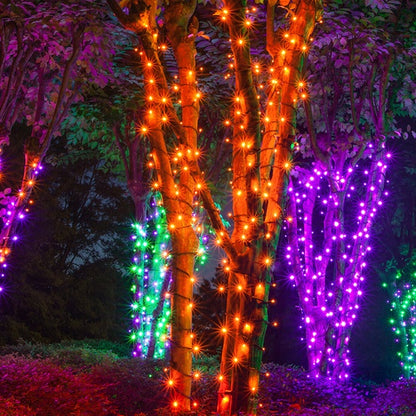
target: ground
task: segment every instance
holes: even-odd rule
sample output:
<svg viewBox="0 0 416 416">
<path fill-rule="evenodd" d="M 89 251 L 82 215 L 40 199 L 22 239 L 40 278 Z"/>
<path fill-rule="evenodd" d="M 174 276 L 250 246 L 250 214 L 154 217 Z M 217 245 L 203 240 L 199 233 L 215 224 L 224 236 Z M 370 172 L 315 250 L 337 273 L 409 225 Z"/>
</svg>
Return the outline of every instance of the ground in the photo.
<svg viewBox="0 0 416 416">
<path fill-rule="evenodd" d="M 66 342 L 62 344 L 46 345 L 24 343 L 0 348 L 0 416 L 65 416 L 69 415 L 86 416 L 168 416 L 176 413 L 167 406 L 169 400 L 169 390 L 166 386 L 166 363 L 162 361 L 147 362 L 128 357 L 128 350 L 116 344 L 96 342 Z M 292 415 L 313 416 L 371 416 L 394 415 L 407 416 L 416 415 L 416 380 L 400 380 L 381 385 L 361 382 L 340 384 L 309 378 L 304 370 L 296 367 L 268 364 L 264 367 L 260 395 L 259 416 L 273 415 L 286 416 Z M 195 383 L 194 398 L 198 405 L 194 415 L 205 416 L 215 415 L 216 381 L 214 371 L 216 367 L 216 357 L 202 357 L 195 365 L 201 369 L 201 379 Z"/>
</svg>

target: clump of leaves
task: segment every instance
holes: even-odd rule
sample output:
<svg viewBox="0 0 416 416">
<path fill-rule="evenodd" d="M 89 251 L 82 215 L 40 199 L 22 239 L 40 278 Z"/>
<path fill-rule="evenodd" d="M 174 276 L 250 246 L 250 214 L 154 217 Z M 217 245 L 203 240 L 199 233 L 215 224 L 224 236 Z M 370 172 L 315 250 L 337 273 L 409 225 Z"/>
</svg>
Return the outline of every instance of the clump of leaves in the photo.
<svg viewBox="0 0 416 416">
<path fill-rule="evenodd" d="M 71 415 L 117 415 L 114 406 L 106 395 L 105 390 L 108 386 L 104 384 L 95 384 L 88 373 L 78 373 L 68 368 L 62 368 L 48 359 L 35 359 L 14 355 L 7 355 L 0 358 L 0 372 L 1 384 L 0 393 L 4 401 L 11 401 L 14 405 L 21 404 L 31 409 L 24 415 L 54 416 L 58 414 L 62 416 Z"/>
<path fill-rule="evenodd" d="M 87 344 L 66 342 L 60 345 L 22 344 L 14 348 L 21 354 L 0 355 L 0 415 L 9 416 L 89 416 L 170 416 L 169 391 L 165 387 L 165 362 L 145 360 L 134 358 L 113 358 L 117 355 L 109 351 L 109 358 L 95 359 L 105 355 L 104 350 L 112 350 L 104 345 L 101 351 Z M 259 416 L 278 414 L 284 416 L 408 416 L 416 415 L 416 404 L 414 400 L 416 392 L 416 380 L 400 380 L 384 386 L 347 382 L 340 383 L 322 378 L 318 379 L 309 377 L 307 372 L 297 367 L 268 364 L 263 367 L 263 377 L 260 391 Z M 201 357 L 194 364 L 195 372 L 200 371 L 199 376 L 195 379 L 192 400 L 197 403 L 195 415 L 206 416 L 215 413 L 217 386 L 215 374 L 217 363 L 215 357 Z"/>
<path fill-rule="evenodd" d="M 416 380 L 401 380 L 393 382 L 386 386 L 381 386 L 349 382 L 339 382 L 322 378 L 315 378 L 309 377 L 308 373 L 297 367 L 268 364 L 264 366 L 263 379 L 260 392 L 260 403 L 259 416 L 278 414 L 282 416 L 376 416 L 410 416 L 416 414 L 416 404 L 414 400 L 416 392 Z"/>
<path fill-rule="evenodd" d="M 105 391 L 107 395 L 123 415 L 128 416 L 136 416 L 138 411 L 148 414 L 154 414 L 155 409 L 163 406 L 167 401 L 167 390 L 163 388 L 164 384 L 164 375 L 163 368 L 165 363 L 159 361 L 155 361 L 136 359 L 121 359 L 115 362 L 106 362 L 96 366 L 91 370 L 90 375 L 96 384 L 106 386 Z"/>
<path fill-rule="evenodd" d="M 56 364 L 64 367 L 69 366 L 74 368 L 89 367 L 105 362 L 113 362 L 121 357 L 113 351 L 123 351 L 117 344 L 98 340 L 96 341 L 85 340 L 87 341 L 78 341 L 64 342 L 57 344 L 46 344 L 34 343 L 22 341 L 15 345 L 4 346 L 0 348 L 0 355 L 14 354 L 34 358 L 49 358 Z"/>
<path fill-rule="evenodd" d="M 273 364 L 267 364 L 264 368 L 264 375 L 261 392 L 261 411 L 266 413 L 259 413 L 265 416 L 269 412 L 277 411 L 283 415 L 318 415 L 322 416 L 327 415 L 362 415 L 362 409 L 365 409 L 367 401 L 366 397 L 354 383 L 340 383 L 322 378 L 318 379 L 310 377 L 303 369 L 292 366 L 281 366 Z"/>
<path fill-rule="evenodd" d="M 2 416 L 31 416 L 35 413 L 28 407 L 20 403 L 19 401 L 12 397 L 10 398 L 6 398 L 0 397 L 0 411 Z"/>
<path fill-rule="evenodd" d="M 387 386 L 380 387 L 376 389 L 376 394 L 368 406 L 368 415 L 374 415 L 381 416 L 394 415 L 411 416 L 416 414 L 416 403 L 415 399 L 416 389 L 416 379 L 403 379 L 401 380 L 392 382 Z"/>
</svg>

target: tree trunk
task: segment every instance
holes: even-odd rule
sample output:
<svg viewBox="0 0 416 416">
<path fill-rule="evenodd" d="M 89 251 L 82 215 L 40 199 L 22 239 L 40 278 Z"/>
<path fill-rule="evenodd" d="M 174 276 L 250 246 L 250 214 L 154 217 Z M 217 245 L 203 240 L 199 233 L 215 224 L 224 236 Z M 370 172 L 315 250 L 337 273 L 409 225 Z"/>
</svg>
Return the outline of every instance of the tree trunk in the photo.
<svg viewBox="0 0 416 416">
<path fill-rule="evenodd" d="M 249 37 L 244 27 L 246 2 L 236 0 L 229 4 L 229 28 L 236 72 L 236 115 L 234 132 L 233 143 L 233 202 L 234 226 L 232 242 L 236 255 L 228 256 L 231 272 L 227 294 L 227 333 L 225 337 L 221 363 L 221 378 L 217 407 L 218 414 L 227 416 L 242 410 L 254 416 L 257 410 L 257 397 L 265 334 L 268 325 L 267 310 L 271 276 L 270 271 L 279 234 L 285 191 L 285 184 L 291 152 L 290 148 L 295 135 L 295 109 L 293 102 L 297 95 L 296 87 L 303 61 L 303 42 L 307 42 L 314 26 L 319 4 L 312 1 L 299 1 L 296 18 L 292 18 L 289 31 L 296 41 L 288 44 L 287 52 L 283 60 L 280 53 L 282 47 L 275 33 L 268 33 L 269 51 L 276 54 L 273 67 L 280 86 L 270 92 L 269 99 L 273 104 L 268 106 L 268 119 L 262 144 L 259 135 L 261 125 L 258 115 L 259 105 L 250 70 Z M 268 7 L 269 19 L 274 19 L 274 3 Z M 273 97 L 278 97 L 278 103 L 273 102 Z M 235 322 L 236 315 L 239 319 L 237 328 Z"/>
<path fill-rule="evenodd" d="M 172 234 L 172 253 L 173 257 L 172 272 L 173 276 L 171 362 L 172 377 L 177 384 L 175 390 L 174 406 L 182 410 L 189 411 L 191 402 L 192 362 L 192 349 L 198 349 L 198 345 L 193 345 L 192 324 L 193 275 L 196 255 L 199 243 L 192 225 L 193 203 L 195 192 L 195 183 L 189 171 L 188 160 L 196 158 L 197 150 L 197 134 L 199 111 L 199 104 L 197 96 L 195 62 L 195 37 L 198 27 L 198 20 L 193 16 L 196 5 L 196 0 L 189 1 L 179 0 L 170 3 L 166 10 L 166 25 L 169 39 L 172 45 L 178 67 L 182 113 L 181 123 L 184 131 L 178 151 L 178 156 L 181 172 L 180 171 L 177 197 L 180 211 L 175 213 L 175 220 L 178 226 Z M 187 156 L 182 159 L 180 151 Z"/>
<path fill-rule="evenodd" d="M 163 308 L 166 301 L 165 294 L 168 292 L 171 280 L 171 272 L 166 272 L 162 285 L 160 289 L 157 305 L 152 315 L 152 323 L 150 331 L 150 336 L 147 357 L 150 358 L 155 358 L 155 354 L 157 341 L 156 336 L 157 326 L 163 316 Z"/>
<path fill-rule="evenodd" d="M 173 255 L 172 274 L 174 277 L 172 291 L 172 319 L 171 342 L 171 377 L 174 381 L 175 390 L 173 399 L 174 406 L 183 410 L 190 410 L 192 373 L 192 356 L 193 348 L 192 325 L 192 306 L 193 284 L 191 280 L 194 268 L 194 259 L 198 246 L 198 242 L 192 229 L 184 230 L 179 233 L 172 234 L 172 251 Z"/>
</svg>

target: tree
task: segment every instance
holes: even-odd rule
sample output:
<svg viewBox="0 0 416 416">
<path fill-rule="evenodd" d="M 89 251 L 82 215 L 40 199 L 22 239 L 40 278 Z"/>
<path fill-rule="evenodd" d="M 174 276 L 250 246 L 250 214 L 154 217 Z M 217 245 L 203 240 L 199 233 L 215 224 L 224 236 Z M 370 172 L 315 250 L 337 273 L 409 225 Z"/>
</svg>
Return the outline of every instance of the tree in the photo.
<svg viewBox="0 0 416 416">
<path fill-rule="evenodd" d="M 233 211 L 234 229 L 230 239 L 221 227 L 217 226 L 220 243 L 229 257 L 225 268 L 228 273 L 226 323 L 227 332 L 225 336 L 221 362 L 221 378 L 218 410 L 220 414 L 230 414 L 245 408 L 249 414 L 255 413 L 259 373 L 265 333 L 268 324 L 267 315 L 268 296 L 271 279 L 270 267 L 273 261 L 280 229 L 285 178 L 290 166 L 291 145 L 295 135 L 295 105 L 298 100 L 298 85 L 304 58 L 312 30 L 320 12 L 320 4 L 313 2 L 299 2 L 292 4 L 269 2 L 266 11 L 266 47 L 271 59 L 267 81 L 268 87 L 265 95 L 259 94 L 263 104 L 257 98 L 257 86 L 254 81 L 251 62 L 245 3 L 231 2 L 222 11 L 222 16 L 228 24 L 235 67 L 235 102 L 233 122 Z M 276 29 L 276 11 L 286 5 L 289 19 Z M 219 224 L 213 208 L 203 194 L 204 205 L 214 224 Z M 264 112 L 264 119 L 260 118 L 261 108 Z"/>
<path fill-rule="evenodd" d="M 310 101 L 305 102 L 306 133 L 299 136 L 299 147 L 304 159 L 300 158 L 291 178 L 287 216 L 288 241 L 287 254 L 293 273 L 291 278 L 295 282 L 304 316 L 309 367 L 312 375 L 347 378 L 350 363 L 348 348 L 352 327 L 357 316 L 363 289 L 367 253 L 371 250 L 370 237 L 371 229 L 382 201 L 388 159 L 392 156 L 386 149 L 386 140 L 396 136 L 392 109 L 401 94 L 406 94 L 408 83 L 400 87 L 402 92 L 398 93 L 395 82 L 410 52 L 403 49 L 403 40 L 389 36 L 388 29 L 381 30 L 364 12 L 353 9 L 349 15 L 338 9 L 326 15 L 325 23 L 318 34 L 310 61 L 308 82 L 311 86 Z"/>
<path fill-rule="evenodd" d="M 33 202 L 20 236 L 10 256 L 9 272 L 14 276 L 6 281 L 1 303 L 1 340 L 3 344 L 17 342 L 21 339 L 39 342 L 58 342 L 64 339 L 104 338 L 116 341 L 123 337 L 127 326 L 125 304 L 128 292 L 127 277 L 123 270 L 128 258 L 126 254 L 127 244 L 122 237 L 128 228 L 128 215 L 132 210 L 125 187 L 113 180 L 110 173 L 104 174 L 98 169 L 100 162 L 94 155 L 87 159 L 62 163 L 68 153 L 62 139 L 52 145 L 44 166 L 49 180 L 39 180 L 33 194 Z M 12 136 L 10 150 L 24 145 L 20 142 L 22 138 Z M 21 163 L 21 149 L 15 152 L 17 162 Z"/>
<path fill-rule="evenodd" d="M 175 405 L 185 410 L 190 408 L 192 349 L 191 326 L 192 282 L 194 259 L 198 244 L 192 225 L 193 198 L 195 186 L 189 171 L 182 170 L 179 176 L 179 185 L 175 184 L 174 175 L 164 134 L 161 126 L 162 112 L 167 114 L 171 123 L 180 131 L 181 145 L 196 151 L 196 142 L 198 111 L 198 105 L 195 99 L 196 94 L 195 77 L 194 42 L 195 28 L 191 27 L 188 34 L 188 27 L 197 2 L 172 2 L 166 7 L 165 14 L 166 27 L 178 64 L 182 104 L 182 126 L 169 96 L 167 79 L 159 58 L 156 16 L 157 10 L 157 2 L 129 2 L 129 15 L 124 13 L 116 1 L 108 2 L 123 25 L 138 34 L 141 49 L 139 53 L 143 67 L 145 97 L 147 102 L 146 116 L 142 122 L 141 132 L 149 138 L 153 151 L 153 158 L 158 178 L 159 187 L 162 196 L 171 235 L 173 257 L 172 262 L 173 287 L 172 292 L 171 375 L 177 386 L 177 391 L 181 394 L 173 400 Z"/>
<path fill-rule="evenodd" d="M 131 55 L 133 51 L 130 40 L 122 38 L 117 40 L 122 50 L 115 58 L 116 62 L 114 76 L 104 90 L 91 87 L 84 93 L 83 101 L 74 106 L 63 126 L 63 130 L 67 136 L 72 149 L 72 155 L 81 159 L 85 152 L 98 152 L 100 159 L 104 162 L 101 167 L 103 173 L 111 171 L 113 175 L 126 182 L 128 191 L 134 205 L 134 214 L 132 218 L 133 264 L 130 268 L 132 297 L 131 308 L 132 327 L 130 331 L 130 339 L 133 344 L 133 355 L 144 358 L 162 358 L 165 354 L 164 341 L 169 323 L 169 301 L 166 296 L 170 283 L 170 274 L 167 261 L 170 241 L 166 228 L 166 219 L 163 208 L 159 203 L 160 197 L 155 193 L 151 193 L 151 170 L 145 160 L 150 146 L 142 137 L 140 130 L 136 128 L 136 120 L 140 118 L 143 107 L 141 101 L 142 95 L 140 90 L 134 94 L 130 92 L 140 84 L 140 74 L 136 74 L 137 68 Z M 124 78 L 127 67 L 130 72 L 130 78 Z"/>
<path fill-rule="evenodd" d="M 147 109 L 140 130 L 151 142 L 153 161 L 158 179 L 156 184 L 162 196 L 172 240 L 172 316 L 171 357 L 172 377 L 178 395 L 173 402 L 174 406 L 187 411 L 190 407 L 191 362 L 192 340 L 191 316 L 192 294 L 192 279 L 197 240 L 192 225 L 193 202 L 196 192 L 200 196 L 217 236 L 217 243 L 225 252 L 228 258 L 225 267 L 228 272 L 226 333 L 223 347 L 218 411 L 222 414 L 230 414 L 242 409 L 255 414 L 262 349 L 267 322 L 267 307 L 271 265 L 279 232 L 286 173 L 289 166 L 290 150 L 295 134 L 295 104 L 298 100 L 297 84 L 310 36 L 321 7 L 319 2 L 310 1 L 268 3 L 266 20 L 267 42 L 263 42 L 271 58 L 270 71 L 268 75 L 266 92 L 257 91 L 251 59 L 250 39 L 247 13 L 254 13 L 255 8 L 249 10 L 245 1 L 231 1 L 217 13 L 227 26 L 230 37 L 233 60 L 235 89 L 232 124 L 233 218 L 234 224 L 233 236 L 229 235 L 198 166 L 199 151 L 197 147 L 199 93 L 196 86 L 195 45 L 198 24 L 195 14 L 196 2 L 175 1 L 164 4 L 163 14 L 166 32 L 177 63 L 181 113 L 179 118 L 172 100 L 167 75 L 159 55 L 163 35 L 157 23 L 157 1 L 122 2 L 129 14 L 123 11 L 115 0 L 108 0 L 109 5 L 124 26 L 137 34 L 140 44 L 138 55 L 142 62 Z M 287 13 L 287 21 L 277 28 L 277 9 Z M 258 93 L 267 105 L 261 106 Z M 170 124 L 163 128 L 164 117 Z M 263 110 L 266 114 L 263 120 L 260 114 Z"/>
<path fill-rule="evenodd" d="M 43 160 L 54 137 L 59 134 L 58 128 L 72 103 L 79 99 L 79 93 L 84 79 L 94 77 L 94 84 L 103 87 L 111 70 L 111 42 L 108 34 L 115 31 L 110 23 L 102 24 L 105 18 L 104 9 L 93 2 L 87 0 L 81 3 L 73 1 L 57 2 L 2 2 L 1 9 L 2 15 L 0 29 L 1 48 L 0 57 L 0 140 L 1 152 L 9 143 L 10 131 L 20 123 L 29 126 L 22 155 L 25 161 L 20 177 L 8 177 L 7 172 L 2 172 L 9 184 L 3 192 L 1 216 L 2 224 L 0 235 L 0 259 L 3 263 L 10 250 L 11 241 L 15 238 L 14 231 L 18 221 L 24 217 L 29 199 Z"/>
<path fill-rule="evenodd" d="M 166 261 L 170 248 L 170 242 L 166 237 L 166 221 L 163 207 L 158 207 L 160 197 L 157 191 L 152 191 L 153 165 L 152 161 L 147 162 L 149 144 L 136 124 L 145 114 L 141 69 L 137 59 L 137 49 L 129 35 L 117 39 L 120 49 L 115 58 L 114 76 L 104 89 L 90 88 L 84 92 L 83 100 L 71 108 L 69 115 L 63 124 L 63 130 L 71 144 L 72 155 L 83 157 L 83 152 L 96 151 L 105 162 L 102 167 L 105 171 L 110 168 L 115 175 L 122 171 L 135 207 L 133 230 L 134 250 L 132 273 L 133 286 L 132 319 L 133 325 L 130 336 L 133 342 L 133 353 L 144 358 L 152 356 L 154 352 L 159 356 L 165 353 L 163 346 L 164 333 L 166 329 L 151 331 L 163 321 L 165 327 L 170 323 L 166 318 L 169 301 L 165 295 L 169 287 L 170 279 L 169 262 Z M 215 57 L 219 56 L 217 48 L 213 44 L 204 42 L 204 54 L 199 60 L 199 74 L 205 79 L 201 90 L 204 97 L 203 107 L 209 110 L 203 111 L 199 120 L 200 148 L 205 157 L 202 164 L 206 171 L 206 177 L 216 184 L 217 193 L 221 193 L 221 185 L 225 180 L 219 181 L 224 171 L 224 162 L 227 145 L 224 141 L 219 147 L 214 138 L 227 128 L 222 122 L 226 108 L 226 98 L 229 94 L 229 88 L 220 77 L 207 71 L 206 66 L 213 67 Z M 198 264 L 204 261 L 207 236 L 201 215 L 199 220 L 195 219 L 194 227 L 198 232 L 201 246 L 198 250 Z M 168 77 L 174 80 L 176 71 L 174 56 L 163 43 L 160 47 Z M 205 30 L 213 30 L 209 22 L 205 22 Z M 219 32 L 218 37 L 224 37 L 224 32 Z M 225 67 L 228 58 L 223 58 Z M 158 349 L 152 348 L 157 343 Z M 165 123 L 168 117 L 163 116 Z M 215 106 L 215 112 L 210 110 Z M 224 46 L 224 40 L 220 46 Z"/>
</svg>

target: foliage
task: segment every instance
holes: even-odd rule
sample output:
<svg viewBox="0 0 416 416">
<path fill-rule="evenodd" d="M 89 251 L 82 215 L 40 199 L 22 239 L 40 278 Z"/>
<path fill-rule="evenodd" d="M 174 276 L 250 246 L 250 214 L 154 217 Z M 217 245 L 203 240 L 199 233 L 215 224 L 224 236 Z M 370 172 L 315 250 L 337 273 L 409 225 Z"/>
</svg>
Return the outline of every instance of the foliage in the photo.
<svg viewBox="0 0 416 416">
<path fill-rule="evenodd" d="M 107 83 L 112 71 L 112 48 L 111 35 L 117 28 L 107 20 L 102 3 L 85 0 L 81 2 L 72 1 L 16 2 L 5 2 L 2 8 L 2 18 L 0 28 L 0 36 L 2 43 L 2 52 L 0 58 L 0 144 L 1 150 L 10 143 L 11 133 L 18 123 L 28 126 L 25 136 L 25 144 L 20 156 L 24 161 L 24 167 L 19 174 L 2 171 L 6 186 L 5 193 L 15 199 L 14 204 L 8 204 L 8 209 L 0 211 L 2 221 L 0 234 L 1 260 L 5 262 L 5 257 L 9 252 L 17 221 L 22 219 L 43 160 L 53 139 L 60 134 L 59 127 L 70 106 L 80 98 L 79 92 L 83 87 L 84 80 L 88 78 L 96 87 L 102 87 Z"/>
<path fill-rule="evenodd" d="M 39 183 L 34 191 L 40 200 L 38 204 L 32 204 L 26 218 L 37 218 L 37 222 L 31 222 L 25 227 L 12 255 L 14 279 L 7 283 L 0 306 L 2 317 L 0 324 L 2 329 L 0 337 L 2 343 L 14 343 L 20 338 L 32 341 L 56 342 L 66 338 L 105 337 L 112 339 L 121 336 L 125 324 L 124 311 L 129 284 L 123 277 L 123 261 L 129 261 L 122 236 L 127 228 L 130 206 L 125 198 L 125 189 L 111 180 L 108 175 L 98 174 L 97 167 L 98 161 L 82 160 L 72 165 L 70 172 L 62 166 L 44 165 L 51 184 Z M 54 156 L 51 161 L 66 151 L 64 147 L 57 146 L 53 150 Z"/>
<path fill-rule="evenodd" d="M 162 368 L 165 363 L 161 362 L 155 362 L 151 360 L 131 359 L 123 359 L 115 362 L 97 366 L 91 371 L 91 377 L 95 384 L 106 386 L 105 390 L 107 395 L 118 409 L 122 410 L 123 414 L 127 416 L 132 416 L 136 415 L 138 411 L 151 413 L 151 412 L 161 406 L 166 400 L 167 391 L 161 388 L 163 373 Z"/>
<path fill-rule="evenodd" d="M 96 362 L 86 361 L 86 366 L 80 366 L 65 354 L 67 344 L 57 345 L 50 349 L 52 355 L 61 351 L 65 353 L 55 361 L 48 357 L 38 358 L 13 354 L 0 355 L 0 414 L 18 416 L 56 415 L 87 416 L 171 416 L 171 410 L 164 406 L 167 399 L 167 390 L 159 388 L 165 377 L 164 361 L 157 361 L 108 357 Z M 317 379 L 309 377 L 305 371 L 297 367 L 268 364 L 262 368 L 259 415 L 307 416 L 412 416 L 416 410 L 414 400 L 416 389 L 416 380 L 400 380 L 384 386 L 349 382 L 343 383 L 331 382 L 322 378 Z M 201 371 L 200 380 L 195 383 L 194 401 L 198 403 L 197 414 L 201 416 L 212 415 L 216 392 L 216 379 L 209 369 L 214 364 L 211 358 L 205 357 L 195 364 L 199 368 L 207 368 L 207 372 Z M 85 343 L 92 354 L 95 349 Z M 50 347 L 43 346 L 44 352 Z"/>
<path fill-rule="evenodd" d="M 109 170 L 121 176 L 127 172 L 126 180 L 131 180 L 132 163 L 136 163 L 137 169 L 145 171 L 141 174 L 146 183 L 155 178 L 152 169 L 147 169 L 146 164 L 142 159 L 144 154 L 131 157 L 132 149 L 129 142 L 133 141 L 139 126 L 144 123 L 145 111 L 142 70 L 137 53 L 137 40 L 128 32 L 119 31 L 114 39 L 118 47 L 114 60 L 114 75 L 104 88 L 97 88 L 92 85 L 84 88 L 82 100 L 72 107 L 62 126 L 62 131 L 66 134 L 72 152 L 65 156 L 64 163 L 68 163 L 91 152 L 98 152 L 103 162 L 100 169 Z M 204 7 L 198 7 L 196 13 L 200 21 L 200 30 L 195 39 L 197 54 L 195 58 L 199 83 L 199 90 L 202 94 L 199 122 L 199 148 L 203 156 L 201 160 L 201 168 L 205 173 L 205 179 L 216 184 L 216 196 L 222 200 L 225 196 L 225 188 L 230 176 L 226 169 L 230 161 L 229 144 L 219 139 L 231 134 L 231 128 L 224 125 L 224 120 L 229 117 L 229 104 L 232 93 L 232 80 L 223 74 L 229 64 L 229 37 L 222 27 L 212 18 L 213 8 L 208 5 Z M 173 87 L 177 86 L 178 69 L 171 49 L 162 42 L 163 48 L 159 47 L 159 56 L 165 68 L 167 79 Z M 141 136 L 141 152 L 148 154 L 149 144 L 145 137 Z M 179 99 L 178 88 L 170 91 L 172 98 Z M 164 27 L 163 15 L 158 15 L 158 25 Z M 161 36 L 165 40 L 167 34 L 162 31 Z M 117 129 L 123 138 L 117 137 Z"/>
<path fill-rule="evenodd" d="M 135 113 L 141 102 L 141 77 L 137 70 L 137 64 L 133 50 L 133 42 L 126 32 L 121 32 L 113 39 L 122 51 L 114 57 L 114 72 L 105 88 L 98 88 L 88 80 L 82 92 L 82 100 L 73 105 L 62 125 L 62 132 L 66 135 L 68 147 L 71 151 L 62 158 L 61 163 L 68 166 L 78 159 L 88 157 L 93 153 L 102 160 L 100 170 L 107 172 L 111 171 L 115 176 L 123 176 L 124 172 L 121 155 L 114 139 L 114 127 L 119 126 L 120 130 L 133 136 L 135 128 Z"/>
<path fill-rule="evenodd" d="M 285 416 L 302 415 L 330 416 L 335 415 L 349 416 L 410 415 L 415 414 L 414 401 L 410 398 L 414 396 L 415 383 L 403 381 L 394 382 L 387 386 L 378 386 L 374 384 L 364 384 L 349 382 L 340 383 L 323 378 L 312 378 L 300 368 L 280 366 L 269 364 L 264 367 L 263 379 L 261 393 L 261 410 L 258 415 L 280 414 Z M 398 394 L 399 388 L 403 388 L 403 392 Z"/>
<path fill-rule="evenodd" d="M 416 414 L 416 405 L 414 399 L 416 386 L 416 382 L 413 378 L 412 380 L 401 380 L 393 382 L 385 387 L 383 386 L 376 389 L 375 396 L 371 401 L 368 407 L 367 414 L 381 416 L 398 414 L 396 415 L 410 416 Z"/>
<path fill-rule="evenodd" d="M 20 403 L 20 401 L 12 397 L 6 398 L 0 397 L 0 409 L 2 416 L 33 416 L 33 412 L 31 411 L 30 407 L 24 405 Z"/>
<path fill-rule="evenodd" d="M 100 363 L 105 360 L 112 362 L 120 358 L 125 358 L 131 355 L 126 343 L 123 345 L 106 340 L 98 339 L 85 339 L 83 340 L 69 340 L 54 344 L 49 344 L 33 343 L 21 340 L 15 345 L 5 345 L 0 347 L 0 355 L 8 355 L 12 354 L 32 358 L 37 358 L 42 359 L 47 358 L 59 365 L 71 366 L 81 368 L 90 367 Z"/>
<path fill-rule="evenodd" d="M 30 415 L 39 415 L 50 416 L 58 414 L 63 415 L 110 415 L 115 413 L 109 399 L 104 394 L 105 385 L 94 384 L 88 374 L 77 374 L 69 368 L 64 369 L 47 360 L 29 359 L 22 357 L 9 355 L 1 357 L 0 367 L 1 381 L 1 396 L 7 399 L 12 397 L 31 409 Z"/>
</svg>

